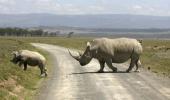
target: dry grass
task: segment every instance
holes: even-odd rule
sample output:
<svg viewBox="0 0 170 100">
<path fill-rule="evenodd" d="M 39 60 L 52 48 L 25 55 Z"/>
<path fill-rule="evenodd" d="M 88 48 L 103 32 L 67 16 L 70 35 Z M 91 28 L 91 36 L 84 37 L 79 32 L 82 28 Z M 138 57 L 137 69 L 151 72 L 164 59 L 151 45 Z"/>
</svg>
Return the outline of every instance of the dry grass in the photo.
<svg viewBox="0 0 170 100">
<path fill-rule="evenodd" d="M 146 70 L 149 66 L 150 67 L 152 72 L 159 73 L 157 74 L 162 75 L 170 77 L 170 65 L 169 67 L 170 63 L 170 40 L 145 40 L 143 43 L 144 52 L 142 56 L 142 59 L 143 65 L 145 68 Z"/>
</svg>

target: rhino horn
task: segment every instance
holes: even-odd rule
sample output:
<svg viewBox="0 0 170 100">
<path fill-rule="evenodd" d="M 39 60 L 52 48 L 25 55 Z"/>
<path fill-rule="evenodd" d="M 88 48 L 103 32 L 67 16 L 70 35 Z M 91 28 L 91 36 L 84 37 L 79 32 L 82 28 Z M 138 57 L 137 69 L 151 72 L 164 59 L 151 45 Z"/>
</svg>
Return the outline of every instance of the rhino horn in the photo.
<svg viewBox="0 0 170 100">
<path fill-rule="evenodd" d="M 78 61 L 80 60 L 80 54 L 79 56 L 75 56 L 71 54 L 70 50 L 68 49 L 69 54 L 75 59 Z"/>
</svg>

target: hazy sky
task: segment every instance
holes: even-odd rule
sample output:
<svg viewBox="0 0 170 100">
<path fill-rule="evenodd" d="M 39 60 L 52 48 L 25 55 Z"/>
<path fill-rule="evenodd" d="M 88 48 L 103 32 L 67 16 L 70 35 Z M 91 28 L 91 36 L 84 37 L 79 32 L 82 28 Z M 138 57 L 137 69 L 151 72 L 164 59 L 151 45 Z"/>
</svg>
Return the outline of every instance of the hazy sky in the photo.
<svg viewBox="0 0 170 100">
<path fill-rule="evenodd" d="M 23 13 L 43 13 L 62 14 L 136 14 L 153 15 L 166 16 L 170 16 L 170 0 L 0 0 L 0 13 L 14 14 Z"/>
</svg>

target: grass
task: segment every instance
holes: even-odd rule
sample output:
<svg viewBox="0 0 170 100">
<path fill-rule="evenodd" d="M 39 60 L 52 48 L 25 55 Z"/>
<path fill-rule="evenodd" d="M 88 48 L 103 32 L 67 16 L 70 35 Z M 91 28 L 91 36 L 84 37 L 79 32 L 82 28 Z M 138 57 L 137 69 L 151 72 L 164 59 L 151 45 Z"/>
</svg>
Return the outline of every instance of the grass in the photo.
<svg viewBox="0 0 170 100">
<path fill-rule="evenodd" d="M 12 57 L 11 52 L 14 51 L 22 49 L 27 49 L 41 52 L 42 54 L 46 56 L 48 55 L 44 52 L 37 49 L 32 46 L 27 42 L 24 42 L 24 41 L 11 38 L 5 38 L 1 37 L 0 40 L 0 99 L 3 100 L 13 100 L 24 99 L 32 96 L 34 91 L 37 89 L 37 83 L 43 78 L 40 78 L 39 74 L 40 72 L 38 68 L 38 67 L 33 68 L 28 68 L 28 70 L 27 71 L 23 71 L 22 68 L 19 68 L 18 65 L 16 65 L 10 62 L 10 60 Z M 31 100 L 31 98 L 29 99 Z"/>
<path fill-rule="evenodd" d="M 142 59 L 143 65 L 145 68 L 146 70 L 149 66 L 150 67 L 152 72 L 158 73 L 158 75 L 162 75 L 170 77 L 170 51 L 169 47 L 170 49 L 170 40 L 145 40 L 143 43 L 144 52 L 142 56 Z"/>
<path fill-rule="evenodd" d="M 38 37 L 33 37 L 29 38 L 29 37 L 27 38 L 15 38 L 15 39 L 24 41 L 30 43 L 30 42 L 41 43 L 45 43 L 57 45 L 66 47 L 70 48 L 79 49 L 84 49 L 86 45 L 87 41 L 93 40 L 91 39 L 93 38 L 86 38 L 80 37 L 72 38 L 58 37 L 42 37 L 36 38 Z"/>
</svg>

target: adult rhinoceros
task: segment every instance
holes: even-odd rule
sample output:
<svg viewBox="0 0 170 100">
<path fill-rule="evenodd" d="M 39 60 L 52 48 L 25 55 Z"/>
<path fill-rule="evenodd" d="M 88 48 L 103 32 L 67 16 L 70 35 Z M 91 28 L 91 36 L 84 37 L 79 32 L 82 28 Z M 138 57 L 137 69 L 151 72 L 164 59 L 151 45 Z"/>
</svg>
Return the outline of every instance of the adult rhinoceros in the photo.
<svg viewBox="0 0 170 100">
<path fill-rule="evenodd" d="M 142 52 L 142 47 L 140 43 L 136 39 L 124 38 L 111 39 L 105 38 L 98 38 L 86 43 L 88 44 L 87 45 L 85 52 L 81 55 L 80 53 L 79 56 L 76 56 L 70 53 L 70 50 L 69 53 L 70 55 L 78 61 L 79 61 L 80 65 L 83 66 L 87 64 L 91 61 L 92 58 L 96 58 L 99 61 L 100 65 L 100 70 L 97 72 L 103 72 L 103 71 L 105 64 L 106 63 L 110 69 L 111 68 L 115 73 L 117 70 L 117 68 L 115 67 L 113 67 L 112 63 L 121 63 L 125 62 L 129 59 L 131 59 L 130 65 L 128 69 L 125 71 L 127 72 L 131 71 L 134 66 L 136 65 L 136 70 L 134 71 L 139 71 L 138 67 L 141 66 L 140 60 L 139 59 Z"/>
</svg>

